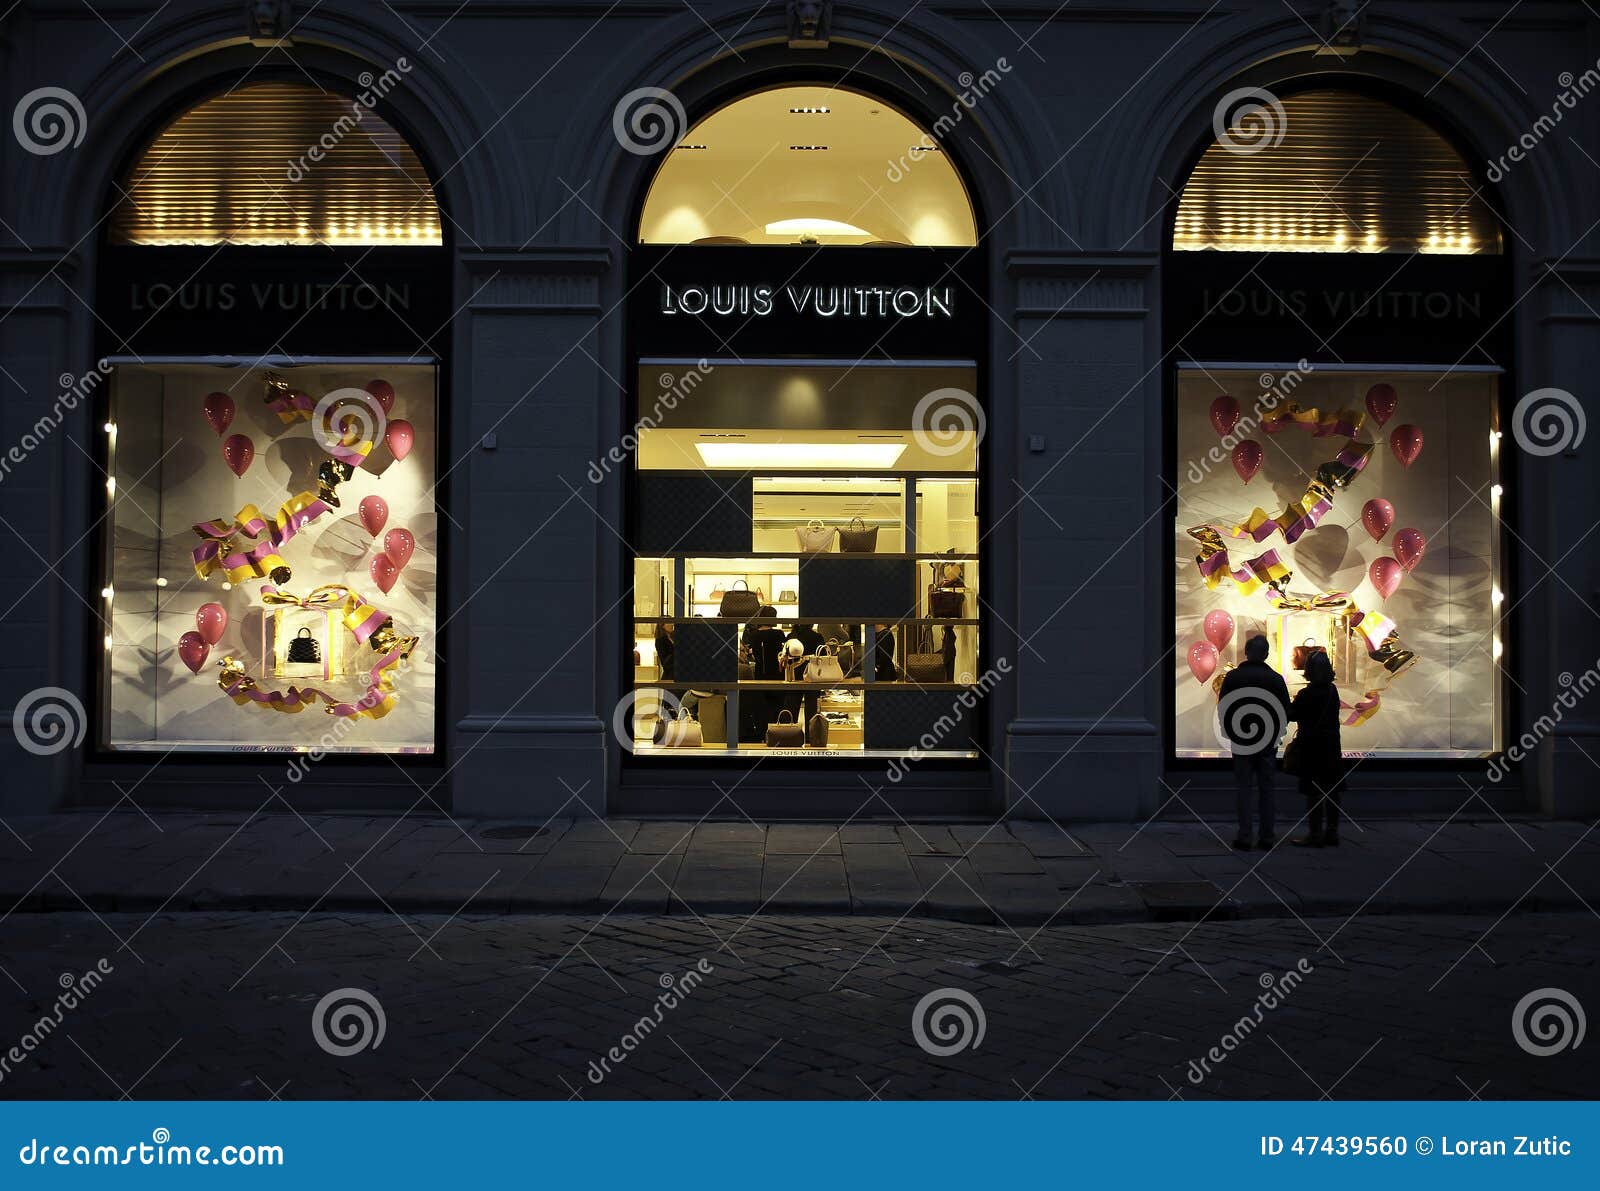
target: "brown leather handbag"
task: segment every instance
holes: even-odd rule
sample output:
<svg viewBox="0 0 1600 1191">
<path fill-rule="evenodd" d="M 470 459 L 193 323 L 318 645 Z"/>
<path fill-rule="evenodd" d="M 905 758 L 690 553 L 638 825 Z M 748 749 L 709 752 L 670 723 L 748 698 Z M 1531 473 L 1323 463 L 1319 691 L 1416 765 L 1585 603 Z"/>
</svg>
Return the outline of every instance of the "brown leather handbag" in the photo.
<svg viewBox="0 0 1600 1191">
<path fill-rule="evenodd" d="M 756 614 L 760 608 L 760 598 L 756 592 L 749 590 L 747 582 L 741 579 L 737 581 L 721 595 L 719 606 L 719 617 L 732 618 L 746 619 Z"/>
<path fill-rule="evenodd" d="M 929 593 L 930 616 L 936 619 L 961 619 L 964 605 L 965 592 L 960 590 L 936 589 Z"/>
<path fill-rule="evenodd" d="M 808 747 L 824 748 L 828 746 L 829 721 L 820 712 L 810 717 L 806 732 L 806 743 Z"/>
<path fill-rule="evenodd" d="M 1316 643 L 1315 638 L 1308 637 L 1303 644 L 1297 645 L 1292 649 L 1292 665 L 1294 669 L 1304 670 L 1313 654 L 1326 652 L 1325 647 Z"/>
<path fill-rule="evenodd" d="M 922 684 L 942 683 L 946 681 L 943 653 L 913 653 L 907 655 L 905 666 L 906 681 Z"/>
<path fill-rule="evenodd" d="M 838 529 L 839 546 L 840 552 L 859 553 L 875 553 L 878 530 L 877 526 L 867 527 L 860 517 L 852 519 L 849 526 Z"/>
<path fill-rule="evenodd" d="M 765 746 L 771 748 L 802 748 L 806 743 L 806 730 L 804 725 L 795 722 L 792 711 L 785 709 L 780 711 L 778 720 L 767 725 L 765 735 Z"/>
</svg>

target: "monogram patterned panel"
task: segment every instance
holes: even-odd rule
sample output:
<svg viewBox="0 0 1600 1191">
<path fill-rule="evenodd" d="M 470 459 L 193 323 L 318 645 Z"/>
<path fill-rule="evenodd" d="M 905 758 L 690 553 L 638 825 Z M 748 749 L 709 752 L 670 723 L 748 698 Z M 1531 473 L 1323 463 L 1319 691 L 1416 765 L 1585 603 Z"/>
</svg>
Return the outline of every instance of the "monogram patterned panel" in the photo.
<svg viewBox="0 0 1600 1191">
<path fill-rule="evenodd" d="M 869 749 L 906 749 L 923 746 L 922 737 L 927 734 L 936 739 L 933 750 L 970 750 L 974 721 L 983 712 L 982 703 L 971 709 L 964 708 L 958 700 L 958 690 L 920 690 L 909 686 L 905 689 L 869 689 L 865 695 L 863 711 L 864 746 Z"/>
<path fill-rule="evenodd" d="M 915 615 L 916 597 L 915 591 L 916 563 L 911 560 L 865 556 L 829 555 L 801 559 L 799 574 L 799 611 L 801 618 L 809 620 L 892 619 Z"/>
<path fill-rule="evenodd" d="M 732 682 L 737 680 L 737 625 L 707 624 L 688 619 L 676 621 L 675 679 L 679 682 Z"/>
<path fill-rule="evenodd" d="M 636 549 L 640 555 L 719 553 L 751 550 L 753 538 L 752 521 L 753 493 L 750 475 L 693 471 L 644 471 L 639 473 L 639 516 Z"/>
</svg>

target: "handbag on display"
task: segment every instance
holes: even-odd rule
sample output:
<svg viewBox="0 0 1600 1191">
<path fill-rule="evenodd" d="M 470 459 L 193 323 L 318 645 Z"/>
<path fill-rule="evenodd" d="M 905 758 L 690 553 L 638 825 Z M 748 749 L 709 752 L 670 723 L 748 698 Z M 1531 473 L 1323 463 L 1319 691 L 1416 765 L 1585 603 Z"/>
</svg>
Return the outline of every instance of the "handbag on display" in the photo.
<svg viewBox="0 0 1600 1191">
<path fill-rule="evenodd" d="M 830 548 L 835 530 L 831 527 L 825 526 L 820 520 L 812 519 L 806 526 L 795 528 L 800 552 L 805 554 L 827 553 Z"/>
<path fill-rule="evenodd" d="M 844 680 L 844 670 L 838 654 L 839 647 L 834 642 L 819 648 L 806 670 L 807 681 L 840 682 Z"/>
<path fill-rule="evenodd" d="M 807 726 L 806 735 L 806 743 L 808 747 L 826 748 L 828 744 L 829 721 L 824 715 L 818 713 L 811 716 Z"/>
<path fill-rule="evenodd" d="M 321 662 L 320 647 L 309 627 L 302 627 L 296 636 L 290 640 L 285 660 L 294 663 L 317 663 Z"/>
<path fill-rule="evenodd" d="M 906 656 L 905 675 L 908 681 L 922 684 L 943 683 L 946 679 L 943 653 L 911 653 Z"/>
<path fill-rule="evenodd" d="M 941 588 L 931 591 L 929 595 L 930 616 L 936 619 L 961 619 L 966 592 Z"/>
<path fill-rule="evenodd" d="M 798 602 L 797 594 L 793 589 L 781 591 L 778 596 L 778 603 L 783 604 L 790 604 Z"/>
<path fill-rule="evenodd" d="M 797 748 L 804 747 L 806 740 L 806 730 L 804 726 L 796 722 L 791 711 L 785 709 L 780 712 L 777 721 L 768 723 L 765 734 L 765 747 L 788 748 Z"/>
<path fill-rule="evenodd" d="M 1303 643 L 1295 646 L 1292 652 L 1292 664 L 1294 669 L 1304 670 L 1312 655 L 1319 652 L 1326 652 L 1325 647 L 1317 643 L 1315 638 L 1307 637 Z"/>
<path fill-rule="evenodd" d="M 842 527 L 838 529 L 840 551 L 855 553 L 875 553 L 878 530 L 878 526 L 867 527 L 860 517 L 855 517 L 850 523 L 849 527 Z"/>
<path fill-rule="evenodd" d="M 699 722 L 689 717 L 668 721 L 659 743 L 662 748 L 701 748 L 703 744 L 703 733 Z"/>
<path fill-rule="evenodd" d="M 719 616 L 725 618 L 735 618 L 744 619 L 756 614 L 761 606 L 758 594 L 750 590 L 746 581 L 741 579 L 737 581 L 721 595 L 719 605 Z"/>
</svg>

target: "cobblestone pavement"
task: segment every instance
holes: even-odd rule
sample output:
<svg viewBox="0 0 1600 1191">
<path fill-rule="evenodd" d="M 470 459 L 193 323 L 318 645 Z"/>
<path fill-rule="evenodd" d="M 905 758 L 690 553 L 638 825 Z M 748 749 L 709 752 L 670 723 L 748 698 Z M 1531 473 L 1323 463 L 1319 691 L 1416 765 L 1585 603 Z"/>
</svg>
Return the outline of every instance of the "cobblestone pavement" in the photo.
<svg viewBox="0 0 1600 1191">
<path fill-rule="evenodd" d="M 177 914 L 14 914 L 0 925 L 0 1026 L 5 1046 L 33 1038 L 23 1062 L 3 1066 L 0 1097 L 271 1098 L 543 1097 L 696 1098 L 1040 1097 L 1508 1098 L 1596 1096 L 1600 1080 L 1588 1049 L 1535 1057 L 1513 1039 L 1513 1009 L 1530 990 L 1560 988 L 1593 1012 L 1600 1004 L 1600 918 L 1593 914 L 1331 918 L 1013 929 L 972 923 L 870 917 L 317 915 L 189 912 Z M 313 1037 L 316 1007 L 328 992 L 355 988 L 376 997 L 385 1021 L 380 1043 L 342 1057 L 326 1052 Z M 981 1041 L 939 1057 L 919 1047 L 912 1024 L 919 1001 L 940 988 L 970 993 L 983 1013 Z M 47 1030 L 34 1024 L 56 1006 L 63 973 L 87 973 L 103 958 L 111 972 Z M 374 1037 L 338 1015 L 324 1018 L 329 1044 Z M 923 1019 L 935 1047 L 963 1009 Z M 1253 1018 L 1269 976 L 1281 990 L 1278 1004 Z M 678 1003 L 664 1008 L 665 982 L 675 979 Z M 1216 1046 L 1209 1073 L 1189 1066 Z"/>
</svg>

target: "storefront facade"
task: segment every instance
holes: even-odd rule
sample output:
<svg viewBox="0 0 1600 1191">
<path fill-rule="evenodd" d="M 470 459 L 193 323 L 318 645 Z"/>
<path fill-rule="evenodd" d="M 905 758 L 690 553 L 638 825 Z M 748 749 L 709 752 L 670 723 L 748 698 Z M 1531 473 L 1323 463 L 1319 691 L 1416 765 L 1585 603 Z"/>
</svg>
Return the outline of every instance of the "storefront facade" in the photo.
<svg viewBox="0 0 1600 1191">
<path fill-rule="evenodd" d="M 4 140 L 6 459 L 0 506 L 11 536 L 2 703 L 14 714 L 0 814 L 74 805 L 393 808 L 519 819 L 588 813 L 815 817 L 943 814 L 1127 820 L 1225 804 L 1213 685 L 1257 630 L 1281 653 L 1326 648 L 1341 676 L 1354 813 L 1462 807 L 1594 814 L 1600 643 L 1592 580 L 1597 495 L 1581 463 L 1588 363 L 1600 357 L 1600 255 L 1589 219 L 1600 25 L 1579 6 L 1386 5 L 1381 12 L 1192 5 L 1075 11 L 1048 4 L 902 11 L 876 5 L 170 5 L 154 16 L 108 13 L 103 55 L 84 50 L 81 13 L 44 1 L 20 5 L 0 29 L 13 135 Z"/>
</svg>

